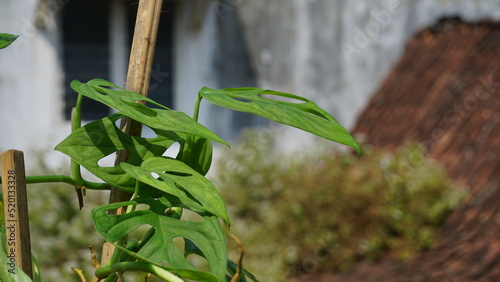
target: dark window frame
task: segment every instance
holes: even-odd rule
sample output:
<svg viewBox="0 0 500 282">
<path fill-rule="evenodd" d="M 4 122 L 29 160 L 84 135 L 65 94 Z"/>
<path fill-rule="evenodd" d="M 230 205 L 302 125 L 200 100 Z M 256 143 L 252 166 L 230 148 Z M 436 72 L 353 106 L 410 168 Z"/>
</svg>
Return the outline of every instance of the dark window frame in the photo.
<svg viewBox="0 0 500 282">
<path fill-rule="evenodd" d="M 110 61 L 110 24 L 109 20 L 112 7 L 112 1 L 94 0 L 73 0 L 64 5 L 62 16 L 62 27 L 64 86 L 64 119 L 70 120 L 71 110 L 76 102 L 76 94 L 69 86 L 71 81 L 75 79 L 85 82 L 94 78 L 110 79 L 111 68 Z M 173 67 L 173 44 L 175 1 L 165 1 L 162 12 L 169 15 L 161 17 L 152 69 L 148 96 L 154 100 L 168 107 L 173 107 L 173 78 L 171 74 Z M 90 99 L 83 100 L 82 120 L 95 120 L 105 117 L 110 113 L 110 109 L 106 106 Z M 135 24 L 135 19 L 137 11 L 137 2 L 127 0 L 125 7 L 127 23 L 124 30 L 128 35 L 129 41 L 131 41 Z"/>
</svg>

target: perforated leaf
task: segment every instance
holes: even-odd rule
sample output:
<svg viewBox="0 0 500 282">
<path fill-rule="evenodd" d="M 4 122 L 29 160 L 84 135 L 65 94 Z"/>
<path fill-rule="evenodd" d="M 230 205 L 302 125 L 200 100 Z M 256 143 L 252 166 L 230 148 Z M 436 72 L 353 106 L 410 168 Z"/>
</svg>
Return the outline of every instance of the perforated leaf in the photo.
<svg viewBox="0 0 500 282">
<path fill-rule="evenodd" d="M 321 137 L 352 147 L 361 155 L 360 147 L 345 128 L 337 122 L 335 118 L 311 101 L 305 98 L 295 95 L 287 93 L 256 88 L 230 88 L 218 90 L 205 87 L 200 90 L 199 95 L 215 105 L 235 110 L 254 114 L 284 124 L 298 128 Z M 261 95 L 268 95 L 280 98 L 285 98 L 294 102 L 276 100 L 267 98 Z"/>
<path fill-rule="evenodd" d="M 59 151 L 67 155 L 98 177 L 104 181 L 116 187 L 132 193 L 135 186 L 135 179 L 130 176 L 119 166 L 102 167 L 97 163 L 103 158 L 120 150 L 129 150 L 130 156 L 126 163 L 140 165 L 144 159 L 163 154 L 175 141 L 181 141 L 178 135 L 171 132 L 163 131 L 156 131 L 161 134 L 154 138 L 146 138 L 131 136 L 121 131 L 115 124 L 117 120 L 124 116 L 119 114 L 115 114 L 110 116 L 88 124 L 74 131 L 65 139 L 54 148 Z"/>
<path fill-rule="evenodd" d="M 23 272 L 21 268 L 15 265 L 7 255 L 5 251 L 3 246 L 0 246 L 0 263 L 3 267 L 0 267 L 0 281 L 19 282 L 30 282 L 32 281 L 28 275 Z M 0 229 L 3 233 L 5 231 Z"/>
<path fill-rule="evenodd" d="M 194 211 L 199 212 L 207 212 L 219 217 L 229 224 L 229 220 L 224 202 L 221 197 L 218 191 L 209 180 L 181 161 L 165 157 L 153 157 L 145 160 L 140 166 L 134 166 L 124 162 L 120 165 L 128 175 L 146 184 L 154 187 L 178 198 L 182 204 Z"/>
<path fill-rule="evenodd" d="M 223 281 L 226 273 L 227 249 L 223 231 L 217 217 L 205 214 L 202 221 L 185 221 L 170 217 L 164 212 L 172 206 L 167 198 L 156 199 L 150 198 L 138 198 L 132 201 L 111 204 L 94 208 L 92 212 L 93 221 L 96 228 L 106 241 L 113 243 L 128 235 L 138 228 L 144 225 L 149 225 L 155 229 L 155 233 L 144 246 L 133 255 L 137 259 L 165 266 L 164 262 L 168 263 L 168 270 L 173 272 L 177 269 L 186 278 L 195 279 L 195 275 L 199 270 L 186 259 L 187 253 L 181 251 L 174 242 L 174 238 L 185 238 L 194 243 L 201 251 L 207 260 L 214 279 L 207 279 L 210 275 L 206 273 L 203 281 Z M 118 215 L 109 215 L 107 211 L 130 205 L 137 205 L 137 210 L 126 214 Z"/>
<path fill-rule="evenodd" d="M 185 141 L 176 159 L 180 160 L 187 164 L 201 174 L 206 175 L 211 167 L 213 150 L 212 142 L 206 139 L 195 136 L 186 136 Z"/>
<path fill-rule="evenodd" d="M 82 83 L 77 80 L 71 81 L 70 87 L 78 93 L 95 100 L 115 109 L 128 117 L 153 129 L 163 130 L 189 134 L 201 137 L 228 145 L 227 143 L 205 127 L 184 113 L 172 110 L 158 103 L 153 100 L 134 92 L 128 91 L 102 79 L 93 79 L 86 83 Z M 162 107 L 162 109 L 154 109 L 135 102 L 138 101 L 145 101 L 156 105 Z"/>
</svg>

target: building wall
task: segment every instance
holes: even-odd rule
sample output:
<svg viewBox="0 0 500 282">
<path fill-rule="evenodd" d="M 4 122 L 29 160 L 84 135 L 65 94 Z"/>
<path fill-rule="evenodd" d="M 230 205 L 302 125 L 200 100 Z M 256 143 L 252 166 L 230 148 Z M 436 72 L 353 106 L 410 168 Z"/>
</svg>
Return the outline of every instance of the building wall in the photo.
<svg viewBox="0 0 500 282">
<path fill-rule="evenodd" d="M 207 1 L 188 0 L 179 2 L 176 20 L 175 41 L 176 46 L 175 83 L 175 109 L 191 114 L 199 90 L 205 86 L 213 88 L 248 87 L 258 87 L 256 75 L 253 69 L 244 35 L 244 31 L 238 18 L 238 14 L 234 12 L 225 14 L 222 21 L 218 9 L 218 3 Z M 200 113 L 200 121 L 214 131 L 222 138 L 228 140 L 233 140 L 241 128 L 265 124 L 263 120 L 256 117 L 228 110 L 207 103 L 203 101 Z"/>
<path fill-rule="evenodd" d="M 439 18 L 446 16 L 460 16 L 467 20 L 473 21 L 484 18 L 500 21 L 500 2 L 496 0 L 440 0 L 356 0 L 307 0 L 272 1 L 264 0 L 233 0 L 224 2 L 233 5 L 220 5 L 223 14 L 237 11 L 242 20 L 249 49 L 259 84 L 263 87 L 296 93 L 308 97 L 324 107 L 349 129 L 353 126 L 357 116 L 366 105 L 368 99 L 402 53 L 407 40 L 418 30 L 426 26 L 434 24 Z M 287 140 L 295 140 L 285 143 L 291 147 L 299 147 L 310 139 L 309 135 L 286 129 L 280 133 Z"/>
<path fill-rule="evenodd" d="M 23 150 L 45 150 L 52 144 L 55 135 L 64 125 L 62 121 L 61 98 L 62 93 L 61 84 L 62 79 L 61 66 L 58 59 L 59 55 L 59 47 L 58 28 L 52 13 L 60 9 L 58 5 L 53 6 L 50 11 L 44 12 L 37 10 L 39 4 L 33 0 L 22 1 L 0 0 L 0 26 L 1 32 L 13 33 L 21 36 L 15 42 L 0 53 L 0 151 L 13 148 Z"/>
<path fill-rule="evenodd" d="M 486 17 L 500 21 L 500 3 L 496 0 L 460 0 L 452 1 L 366 0 L 352 1 L 308 0 L 271 1 L 263 0 L 239 0 L 207 1 L 185 0 L 178 2 L 175 24 L 174 108 L 191 114 L 198 90 L 202 87 L 255 86 L 291 92 L 311 98 L 330 112 L 349 128 L 375 88 L 402 52 L 406 41 L 415 31 L 445 15 L 460 15 L 470 20 Z M 25 1 L 0 0 L 0 32 L 16 33 L 21 36 L 14 44 L 0 52 L 0 150 L 14 148 L 26 151 L 48 151 L 68 133 L 69 127 L 62 114 L 63 76 L 61 64 L 60 31 L 57 15 L 68 1 L 62 0 Z M 258 120 L 245 123 L 247 117 L 221 111 L 215 107 L 203 104 L 200 121 L 224 137 L 231 138 L 239 126 L 261 124 Z M 283 148 L 297 147 L 310 138 L 294 130 L 284 130 L 281 134 L 289 140 Z M 226 42 L 247 48 L 244 53 L 222 48 Z M 122 63 L 116 62 L 117 68 L 112 78 L 117 80 L 124 75 Z M 120 52 L 113 53 L 115 57 L 124 57 L 122 48 Z M 125 40 L 122 35 L 116 34 L 117 40 Z M 50 157 L 57 153 L 47 153 Z"/>
</svg>

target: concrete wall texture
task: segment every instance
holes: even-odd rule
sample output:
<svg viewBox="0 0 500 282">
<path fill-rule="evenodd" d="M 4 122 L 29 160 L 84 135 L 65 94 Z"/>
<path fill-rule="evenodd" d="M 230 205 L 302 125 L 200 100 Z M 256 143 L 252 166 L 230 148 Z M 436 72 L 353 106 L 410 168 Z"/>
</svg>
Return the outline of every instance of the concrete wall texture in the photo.
<svg viewBox="0 0 500 282">
<path fill-rule="evenodd" d="M 355 1 L 339 0 L 223 0 L 202 4 L 194 0 L 179 1 L 175 12 L 174 69 L 174 108 L 191 114 L 191 106 L 201 86 L 216 87 L 233 87 L 237 83 L 290 92 L 312 99 L 333 114 L 341 123 L 350 128 L 370 96 L 401 54 L 408 38 L 418 30 L 433 23 L 443 16 L 460 16 L 467 20 L 489 19 L 500 20 L 500 2 L 496 0 L 420 0 L 359 0 Z M 28 151 L 50 151 L 69 131 L 69 123 L 64 120 L 62 112 L 63 79 L 64 75 L 61 65 L 61 42 L 59 16 L 68 0 L 0 0 L 0 31 L 21 35 L 14 44 L 0 53 L 0 151 L 13 148 Z M 240 126 L 253 123 L 230 123 L 231 118 L 245 118 L 229 114 L 222 114 L 222 122 L 214 121 L 214 117 L 221 114 L 217 108 L 205 106 L 200 120 L 210 128 L 214 127 L 225 136 L 231 136 L 231 132 L 222 132 L 224 127 L 234 131 Z M 288 129 L 281 132 L 289 141 L 285 147 L 296 148 L 310 137 Z M 237 52 L 239 48 L 226 48 L 221 52 L 221 42 L 244 47 L 245 52 Z M 246 69 L 236 73 L 226 84 L 224 78 L 237 70 L 240 65 Z"/>
</svg>

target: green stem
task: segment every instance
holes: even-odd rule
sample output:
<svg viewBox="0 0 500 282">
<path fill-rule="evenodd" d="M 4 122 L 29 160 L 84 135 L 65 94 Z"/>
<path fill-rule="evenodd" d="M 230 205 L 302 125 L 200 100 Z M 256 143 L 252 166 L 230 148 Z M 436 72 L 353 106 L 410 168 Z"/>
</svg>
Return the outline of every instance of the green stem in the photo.
<svg viewBox="0 0 500 282">
<path fill-rule="evenodd" d="M 143 236 L 139 242 L 138 241 L 137 249 L 140 249 L 152 238 L 156 231 L 154 227 L 151 227 Z"/>
<path fill-rule="evenodd" d="M 118 281 L 118 277 L 119 278 L 117 274 L 115 273 L 111 273 L 105 280 L 104 278 L 104 282 L 114 282 Z"/>
<path fill-rule="evenodd" d="M 142 271 L 153 274 L 165 281 L 176 282 L 183 282 L 183 280 L 174 274 L 162 268 L 157 266 L 150 263 L 142 262 L 122 262 L 116 263 L 111 265 L 102 267 L 96 270 L 95 274 L 97 278 L 103 278 L 109 275 L 118 272 L 131 271 Z"/>
<path fill-rule="evenodd" d="M 134 193 L 131 198 L 131 200 L 133 200 L 138 197 L 139 187 L 141 182 L 140 181 L 136 181 L 136 183 Z M 131 206 L 127 206 L 127 208 L 126 213 L 130 213 L 134 211 L 135 211 L 136 205 L 129 205 Z"/>
<path fill-rule="evenodd" d="M 204 98 L 200 95 L 199 94 L 195 103 L 195 107 L 193 115 L 193 119 L 196 121 L 198 121 L 200 107 L 201 101 Z"/>
<path fill-rule="evenodd" d="M 32 255 L 33 273 L 34 279 L 33 277 L 33 282 L 41 282 L 41 278 L 40 269 L 38 262 L 35 256 L 33 255 Z"/>
<path fill-rule="evenodd" d="M 81 127 L 81 112 L 83 95 L 79 94 L 78 93 L 76 104 L 74 108 L 72 109 L 71 116 L 72 132 L 73 132 Z M 83 178 L 81 174 L 80 166 L 77 162 L 72 159 L 70 165 L 70 169 L 72 178 L 74 179 L 76 184 L 74 188 L 80 188 L 83 186 L 84 182 Z"/>
<path fill-rule="evenodd" d="M 73 107 L 74 113 L 72 110 L 72 115 L 71 119 L 72 123 L 72 131 L 73 131 L 81 127 L 81 112 L 83 96 L 84 95 L 78 94 L 76 104 L 74 108 Z"/>
<path fill-rule="evenodd" d="M 115 265 L 120 262 L 120 259 L 123 251 L 119 248 L 115 247 L 112 255 L 105 267 L 109 267 L 110 266 Z M 127 240 L 127 236 L 126 234 L 123 238 L 119 239 L 116 243 L 116 245 L 120 246 L 124 246 Z"/>
<path fill-rule="evenodd" d="M 78 185 L 77 181 L 72 178 L 73 177 L 62 175 L 45 175 L 41 176 L 26 176 L 26 184 L 54 183 L 64 183 L 69 184 L 75 187 Z M 104 183 L 100 183 L 87 181 L 83 180 L 81 187 L 85 187 L 86 189 L 97 190 L 110 190 L 111 185 Z M 0 185 L 2 180 L 2 177 L 0 177 Z"/>
<path fill-rule="evenodd" d="M 114 264 L 120 262 L 120 260 L 122 256 L 123 251 L 120 249 L 115 247 L 114 251 L 112 255 L 107 264 L 107 265 Z M 116 245 L 122 246 L 126 245 L 128 240 L 128 236 L 126 234 L 124 237 L 117 241 Z M 131 200 L 134 200 L 137 196 L 138 195 L 140 182 L 136 180 L 135 190 Z M 128 205 L 125 213 L 130 213 L 136 210 L 136 205 Z"/>
<path fill-rule="evenodd" d="M 155 228 L 153 227 L 151 227 L 143 236 L 139 242 L 136 243 L 138 244 L 134 246 L 133 249 L 127 247 L 130 251 L 137 252 L 148 242 L 152 238 L 155 233 Z M 133 261 L 137 259 L 132 256 L 131 256 L 126 252 L 124 252 L 121 257 L 120 261 Z"/>
<path fill-rule="evenodd" d="M 71 176 L 59 175 L 30 176 L 26 177 L 26 184 L 47 183 L 66 183 L 71 185 L 76 188 L 80 188 L 84 187 L 88 189 L 97 190 L 110 190 L 111 185 L 104 183 L 98 183 L 86 181 L 83 178 L 81 174 L 80 165 L 72 159 L 70 166 L 71 170 Z M 81 127 L 81 113 L 82 101 L 83 97 L 80 93 L 77 98 L 76 106 L 72 109 L 71 118 L 72 127 L 72 131 L 74 131 Z M 2 179 L 0 176 L 0 185 Z"/>
<path fill-rule="evenodd" d="M 77 183 L 72 177 L 63 175 L 44 175 L 42 176 L 26 176 L 26 184 L 49 183 L 66 183 L 76 187 Z M 111 185 L 105 183 L 101 183 L 91 182 L 83 180 L 83 185 L 86 189 L 97 190 L 110 190 Z M 1 182 L 1 176 L 0 179 Z"/>
</svg>

